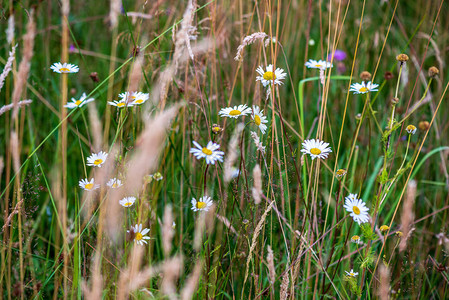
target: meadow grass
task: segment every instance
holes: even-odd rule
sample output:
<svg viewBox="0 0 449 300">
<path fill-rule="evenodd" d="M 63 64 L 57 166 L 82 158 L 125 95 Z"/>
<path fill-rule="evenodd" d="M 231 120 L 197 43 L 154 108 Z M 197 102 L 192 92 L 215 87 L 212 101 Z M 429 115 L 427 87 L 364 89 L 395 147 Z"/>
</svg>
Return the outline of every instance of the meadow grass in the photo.
<svg viewBox="0 0 449 300">
<path fill-rule="evenodd" d="M 5 299 L 307 299 L 447 299 L 449 295 L 448 251 L 449 163 L 448 75 L 445 69 L 449 37 L 449 4 L 443 1 L 360 0 L 226 1 L 21 1 L 4 0 L 2 8 L 0 59 L 2 70 L 0 77 L 0 180 L 1 235 L 0 246 L 0 294 Z M 53 67 L 57 62 L 74 64 Z"/>
</svg>

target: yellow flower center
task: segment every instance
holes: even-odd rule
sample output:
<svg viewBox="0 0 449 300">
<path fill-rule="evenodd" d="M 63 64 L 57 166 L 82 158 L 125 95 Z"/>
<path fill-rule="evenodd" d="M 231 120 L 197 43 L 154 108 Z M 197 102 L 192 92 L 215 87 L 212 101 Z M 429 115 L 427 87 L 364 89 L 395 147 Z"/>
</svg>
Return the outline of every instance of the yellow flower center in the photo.
<svg viewBox="0 0 449 300">
<path fill-rule="evenodd" d="M 204 147 L 202 150 L 203 153 L 207 155 L 212 155 L 213 151 L 212 153 L 212 150 L 209 149 Z"/>
<path fill-rule="evenodd" d="M 102 163 L 104 161 L 101 159 L 97 159 L 94 161 L 94 165 L 98 165 Z"/>
<path fill-rule="evenodd" d="M 91 183 L 85 185 L 85 189 L 88 189 L 89 190 L 93 188 L 93 184 Z"/>
<path fill-rule="evenodd" d="M 360 239 L 360 237 L 356 235 L 351 238 L 353 241 L 356 241 Z"/>
<path fill-rule="evenodd" d="M 381 231 L 387 231 L 389 228 L 390 227 L 386 225 L 382 225 L 380 228 Z"/>
<path fill-rule="evenodd" d="M 132 205 L 134 203 L 130 202 L 128 202 L 123 205 L 126 207 L 128 207 Z"/>
<path fill-rule="evenodd" d="M 125 106 L 125 103 L 124 102 L 120 102 L 116 104 L 118 106 L 116 107 L 121 107 Z"/>
<path fill-rule="evenodd" d="M 135 103 L 140 104 L 144 101 L 141 99 L 138 100 L 136 100 Z"/>
<path fill-rule="evenodd" d="M 353 212 L 357 215 L 361 214 L 360 213 L 360 210 L 357 206 L 353 206 Z"/>
<path fill-rule="evenodd" d="M 212 131 L 213 130 L 215 132 L 219 132 L 221 128 L 217 126 L 218 127 L 213 127 Z"/>
<path fill-rule="evenodd" d="M 275 73 L 271 72 L 272 71 L 268 71 L 264 73 L 263 78 L 266 80 L 275 80 L 276 78 Z"/>
<path fill-rule="evenodd" d="M 139 232 L 135 234 L 135 240 L 142 240 L 143 236 L 143 235 Z"/>
<path fill-rule="evenodd" d="M 312 148 L 311 150 L 310 148 L 310 153 L 314 155 L 318 155 L 321 154 L 321 150 L 317 148 Z"/>
<path fill-rule="evenodd" d="M 342 169 L 340 169 L 336 172 L 337 176 L 342 176 L 346 174 L 346 170 Z"/>
<path fill-rule="evenodd" d="M 82 100 L 78 100 L 74 103 L 78 106 L 82 103 Z"/>
<path fill-rule="evenodd" d="M 206 202 L 203 202 L 199 201 L 196 203 L 196 207 L 199 209 L 203 209 L 207 206 Z"/>
<path fill-rule="evenodd" d="M 358 90 L 361 92 L 367 92 L 368 90 L 368 88 L 367 87 L 363 87 Z"/>
<path fill-rule="evenodd" d="M 131 99 L 135 99 L 137 97 L 135 96 L 131 96 Z"/>
<path fill-rule="evenodd" d="M 242 114 L 241 113 L 241 111 L 237 110 L 231 110 L 229 113 L 229 115 L 234 116 Z"/>
<path fill-rule="evenodd" d="M 354 277 L 355 275 L 355 273 L 351 272 L 350 271 L 350 276 Z"/>
<path fill-rule="evenodd" d="M 116 184 L 115 182 L 113 185 L 112 183 L 112 188 L 117 188 L 118 186 L 117 182 Z"/>
<path fill-rule="evenodd" d="M 68 72 L 71 70 L 67 68 L 60 68 L 59 71 L 64 72 Z"/>
<path fill-rule="evenodd" d="M 257 126 L 259 126 L 261 123 L 261 118 L 257 115 L 254 116 L 254 121 Z"/>
<path fill-rule="evenodd" d="M 320 64 L 316 64 L 315 67 L 320 68 L 323 66 Z"/>
</svg>

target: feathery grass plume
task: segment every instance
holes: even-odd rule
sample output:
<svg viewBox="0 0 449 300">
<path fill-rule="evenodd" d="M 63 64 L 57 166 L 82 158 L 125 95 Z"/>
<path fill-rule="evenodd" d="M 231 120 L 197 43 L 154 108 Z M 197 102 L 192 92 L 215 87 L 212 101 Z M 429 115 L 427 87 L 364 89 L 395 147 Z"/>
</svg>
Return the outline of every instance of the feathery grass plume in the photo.
<svg viewBox="0 0 449 300">
<path fill-rule="evenodd" d="M 257 243 L 257 239 L 263 227 L 266 218 L 268 214 L 271 210 L 275 202 L 276 201 L 272 201 L 268 207 L 266 209 L 260 219 L 254 231 L 250 248 L 246 264 L 246 269 L 244 278 L 244 282 L 245 284 L 248 276 L 249 266 L 252 256 L 252 254 L 255 248 Z"/>
<path fill-rule="evenodd" d="M 165 261 L 162 266 L 162 273 L 161 292 L 166 295 L 167 295 L 169 299 L 177 299 L 176 292 L 177 281 L 183 271 L 183 256 L 179 255 Z"/>
<path fill-rule="evenodd" d="M 196 4 L 196 0 L 189 0 L 186 9 L 184 13 L 180 31 L 176 33 L 174 58 L 175 66 L 178 67 L 176 64 L 179 59 L 178 55 L 183 55 L 184 49 L 182 48 L 187 48 L 189 55 L 192 60 L 194 59 L 194 55 L 191 47 L 190 42 L 192 30 L 197 30 L 193 25 L 192 26 L 194 18 Z"/>
<path fill-rule="evenodd" d="M 3 157 L 0 156 L 0 180 L 1 182 L 1 178 L 4 166 L 4 161 Z"/>
<path fill-rule="evenodd" d="M 20 166 L 20 158 L 19 141 L 17 133 L 15 131 L 11 131 L 10 136 L 10 149 L 12 156 L 13 160 L 13 164 L 14 172 L 17 173 L 19 172 Z"/>
<path fill-rule="evenodd" d="M 24 88 L 26 84 L 29 73 L 31 63 L 31 59 L 33 55 L 33 51 L 35 34 L 36 28 L 34 20 L 34 10 L 30 10 L 29 19 L 27 26 L 27 31 L 23 38 L 23 44 L 24 42 L 23 51 L 23 56 L 18 68 L 17 77 L 14 88 L 12 96 L 12 102 L 14 106 L 13 118 L 16 119 L 18 112 L 18 104 Z"/>
<path fill-rule="evenodd" d="M 7 77 L 9 73 L 12 69 L 12 64 L 15 58 L 15 53 L 17 45 L 17 44 L 14 46 L 13 46 L 10 52 L 6 63 L 2 72 L 0 76 L 0 90 L 1 90 Z"/>
<path fill-rule="evenodd" d="M 280 300 L 284 300 L 288 299 L 289 294 L 288 290 L 290 281 L 289 276 L 289 268 L 287 264 L 286 269 L 286 270 L 282 279 L 282 282 L 280 288 Z"/>
<path fill-rule="evenodd" d="M 245 37 L 240 45 L 238 46 L 236 55 L 234 59 L 234 60 L 238 61 L 242 59 L 242 55 L 243 51 L 246 46 L 250 45 L 259 40 L 259 41 L 264 42 L 265 38 L 266 39 L 270 37 L 265 33 L 263 32 L 257 32 Z"/>
<path fill-rule="evenodd" d="M 6 32 L 7 40 L 8 44 L 11 44 L 14 38 L 15 24 L 14 18 L 14 14 L 11 14 L 8 19 L 8 26 Z"/>
<path fill-rule="evenodd" d="M 268 266 L 270 283 L 273 285 L 275 281 L 276 272 L 275 271 L 274 260 L 274 256 L 273 251 L 270 245 L 268 245 L 267 250 L 268 248 L 267 260 L 267 264 Z"/>
<path fill-rule="evenodd" d="M 68 17 L 68 16 L 70 12 L 70 5 L 69 0 L 62 0 L 61 12 L 63 15 L 64 16 Z"/>
<path fill-rule="evenodd" d="M 253 131 L 251 131 L 251 136 L 256 146 L 257 151 L 260 151 L 262 154 L 263 155 L 265 154 L 265 150 L 266 146 L 263 146 L 262 142 L 261 142 L 259 137 L 257 133 Z"/>
<path fill-rule="evenodd" d="M 96 251 L 94 257 L 92 264 L 93 264 L 92 270 L 91 280 L 91 287 L 90 289 L 86 281 L 82 280 L 81 285 L 81 289 L 86 300 L 95 300 L 102 299 L 103 289 L 103 279 L 101 275 L 101 256 L 100 251 Z"/>
<path fill-rule="evenodd" d="M 238 235 L 237 231 L 235 229 L 227 218 L 218 214 L 216 214 L 217 219 L 221 221 L 230 231 L 237 235 Z"/>
<path fill-rule="evenodd" d="M 128 299 L 128 295 L 132 290 L 130 289 L 130 285 L 138 276 L 140 267 L 145 250 L 145 248 L 138 245 L 135 245 L 132 250 L 129 256 L 128 261 L 128 267 L 120 273 L 120 276 L 118 282 L 118 289 L 117 300 L 123 300 Z"/>
<path fill-rule="evenodd" d="M 401 230 L 403 233 L 399 246 L 399 251 L 401 252 L 405 250 L 410 233 L 411 235 L 411 230 L 410 226 L 412 225 L 414 219 L 414 215 L 413 208 L 415 200 L 417 188 L 417 184 L 415 180 L 410 180 L 407 186 L 406 194 L 402 212 L 401 221 Z"/>
<path fill-rule="evenodd" d="M 118 17 L 120 13 L 121 9 L 121 1 L 119 0 L 111 0 L 110 3 L 110 7 L 109 18 L 111 29 L 115 28 L 117 26 L 118 22 Z"/>
<path fill-rule="evenodd" d="M 131 70 L 129 77 L 128 92 L 129 96 L 133 92 L 139 90 L 139 84 L 141 80 L 143 72 L 142 70 L 143 66 L 143 61 L 144 55 L 143 51 L 140 51 L 138 55 L 136 56 L 133 64 Z M 142 39 L 143 43 L 141 44 L 145 45 L 146 43 L 146 39 Z M 130 99 L 126 99 L 126 101 L 130 101 Z"/>
<path fill-rule="evenodd" d="M 102 146 L 102 125 L 100 120 L 98 116 L 98 112 L 96 107 L 95 104 L 90 104 L 89 106 L 88 104 L 88 109 L 89 125 L 93 141 L 93 150 L 94 152 L 98 152 L 101 150 Z"/>
<path fill-rule="evenodd" d="M 181 294 L 181 300 L 188 300 L 192 299 L 195 292 L 197 288 L 202 271 L 203 267 L 203 261 L 199 261 L 194 264 L 195 265 L 193 270 L 189 277 L 186 280 L 186 281 L 185 285 L 181 291 L 180 296 Z"/>
<path fill-rule="evenodd" d="M 170 205 L 166 205 L 164 213 L 163 223 L 162 230 L 162 242 L 164 254 L 165 257 L 168 257 L 172 248 L 172 240 L 174 236 L 175 233 L 173 227 L 173 219 L 172 206 Z"/>
<path fill-rule="evenodd" d="M 13 103 L 11 104 L 5 105 L 0 108 L 0 115 L 1 115 L 10 110 L 14 108 L 14 104 Z M 22 100 L 24 101 L 20 101 L 17 103 L 17 107 L 19 107 L 19 108 L 29 104 L 32 103 L 32 100 Z"/>
<path fill-rule="evenodd" d="M 259 164 L 257 164 L 253 169 L 253 177 L 254 181 L 252 189 L 252 195 L 254 199 L 255 203 L 255 204 L 259 204 L 261 202 L 262 190 L 262 186 L 261 169 Z"/>
<path fill-rule="evenodd" d="M 236 161 L 238 157 L 239 152 L 238 151 L 240 138 L 241 136 L 241 132 L 243 131 L 244 125 L 240 122 L 235 128 L 235 129 L 231 138 L 228 145 L 228 149 L 226 153 L 226 158 L 224 162 L 224 175 L 223 177 L 225 182 L 228 183 L 232 178 L 233 173 L 234 171 L 233 166 Z"/>
<path fill-rule="evenodd" d="M 379 296 L 381 300 L 388 300 L 389 298 L 390 284 L 390 273 L 388 267 L 383 264 L 381 264 L 379 270 L 380 283 Z"/>
<path fill-rule="evenodd" d="M 202 213 L 198 215 L 198 217 L 195 226 L 194 236 L 193 247 L 196 251 L 199 251 L 201 247 L 204 233 L 206 225 L 206 214 Z M 214 210 L 214 206 L 209 210 Z"/>
</svg>

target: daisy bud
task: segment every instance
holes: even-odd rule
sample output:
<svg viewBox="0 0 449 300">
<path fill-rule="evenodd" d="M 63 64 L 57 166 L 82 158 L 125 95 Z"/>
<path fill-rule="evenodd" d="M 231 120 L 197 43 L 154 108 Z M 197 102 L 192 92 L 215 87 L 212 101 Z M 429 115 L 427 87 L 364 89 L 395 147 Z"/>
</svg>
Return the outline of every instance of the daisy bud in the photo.
<svg viewBox="0 0 449 300">
<path fill-rule="evenodd" d="M 211 129 L 214 134 L 218 134 L 222 132 L 223 130 L 223 128 L 218 124 L 213 124 Z"/>
<path fill-rule="evenodd" d="M 89 73 L 91 74 L 89 75 L 93 82 L 99 82 L 98 73 L 96 72 L 91 72 L 93 73 Z"/>
<path fill-rule="evenodd" d="M 415 134 L 417 129 L 416 126 L 412 125 L 408 125 L 406 128 L 406 131 L 410 134 Z"/>
<path fill-rule="evenodd" d="M 367 71 L 363 71 L 360 75 L 360 77 L 362 80 L 363 81 L 370 81 L 372 77 L 371 73 Z"/>
<path fill-rule="evenodd" d="M 345 176 L 347 172 L 345 169 L 340 169 L 336 171 L 336 177 L 339 179 Z"/>
<path fill-rule="evenodd" d="M 383 225 L 379 228 L 381 232 L 384 232 L 390 229 L 390 227 L 386 225 Z"/>
<path fill-rule="evenodd" d="M 355 117 L 356 120 L 360 120 L 362 116 L 361 113 L 358 113 Z"/>
<path fill-rule="evenodd" d="M 402 231 L 397 231 L 396 234 L 396 236 L 400 237 L 404 236 L 403 235 Z"/>
<path fill-rule="evenodd" d="M 422 131 L 427 131 L 429 129 L 430 125 L 431 124 L 427 121 L 421 121 L 420 123 L 419 121 L 418 128 Z"/>
<path fill-rule="evenodd" d="M 399 101 L 399 100 L 400 99 L 395 97 L 391 99 L 391 103 L 392 105 L 396 105 Z"/>
<path fill-rule="evenodd" d="M 439 73 L 439 69 L 434 66 L 433 66 L 429 68 L 428 73 L 429 77 L 433 77 L 432 78 L 436 77 Z"/>
<path fill-rule="evenodd" d="M 400 54 L 396 56 L 397 62 L 398 60 L 401 64 L 406 62 L 410 59 L 409 58 L 407 54 Z"/>
</svg>

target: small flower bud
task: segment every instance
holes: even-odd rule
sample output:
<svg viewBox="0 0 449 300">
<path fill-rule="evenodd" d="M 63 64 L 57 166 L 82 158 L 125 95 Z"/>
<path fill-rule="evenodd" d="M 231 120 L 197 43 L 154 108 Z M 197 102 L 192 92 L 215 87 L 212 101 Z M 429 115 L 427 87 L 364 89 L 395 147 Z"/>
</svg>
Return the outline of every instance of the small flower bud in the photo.
<svg viewBox="0 0 449 300">
<path fill-rule="evenodd" d="M 433 66 L 429 68 L 428 73 L 429 77 L 433 77 L 432 78 L 436 77 L 439 73 L 438 67 L 437 69 L 435 66 Z"/>
<path fill-rule="evenodd" d="M 400 54 L 396 56 L 397 61 L 402 62 L 400 63 L 404 63 L 408 61 L 409 59 L 408 55 L 406 54 Z"/>
<path fill-rule="evenodd" d="M 379 228 L 381 232 L 384 232 L 390 229 L 390 227 L 386 225 L 383 225 Z"/>
<path fill-rule="evenodd" d="M 214 134 L 218 134 L 222 132 L 223 130 L 223 128 L 218 124 L 213 124 L 211 129 Z"/>
<path fill-rule="evenodd" d="M 416 126 L 412 125 L 408 125 L 406 128 L 406 131 L 410 134 L 415 134 L 417 129 Z"/>
<path fill-rule="evenodd" d="M 344 169 L 340 169 L 336 171 L 336 177 L 340 179 L 341 178 L 346 175 L 347 171 Z"/>
<path fill-rule="evenodd" d="M 396 105 L 399 101 L 399 100 L 400 99 L 395 97 L 391 99 L 391 103 L 392 105 Z"/>
<path fill-rule="evenodd" d="M 420 123 L 419 121 L 418 128 L 422 131 L 427 131 L 429 129 L 430 125 L 431 124 L 427 121 L 421 121 Z"/>
<path fill-rule="evenodd" d="M 364 81 L 370 81 L 372 77 L 371 73 L 367 71 L 363 71 L 360 75 L 360 78 Z"/>
<path fill-rule="evenodd" d="M 388 71 L 384 73 L 384 76 L 385 80 L 390 80 L 394 78 L 394 77 L 393 73 L 392 73 Z"/>
<path fill-rule="evenodd" d="M 362 116 L 361 113 L 358 113 L 355 117 L 356 120 L 360 120 Z"/>
<path fill-rule="evenodd" d="M 97 72 L 93 72 L 89 75 L 90 77 L 93 81 L 94 82 L 99 82 L 98 74 Z"/>
</svg>

